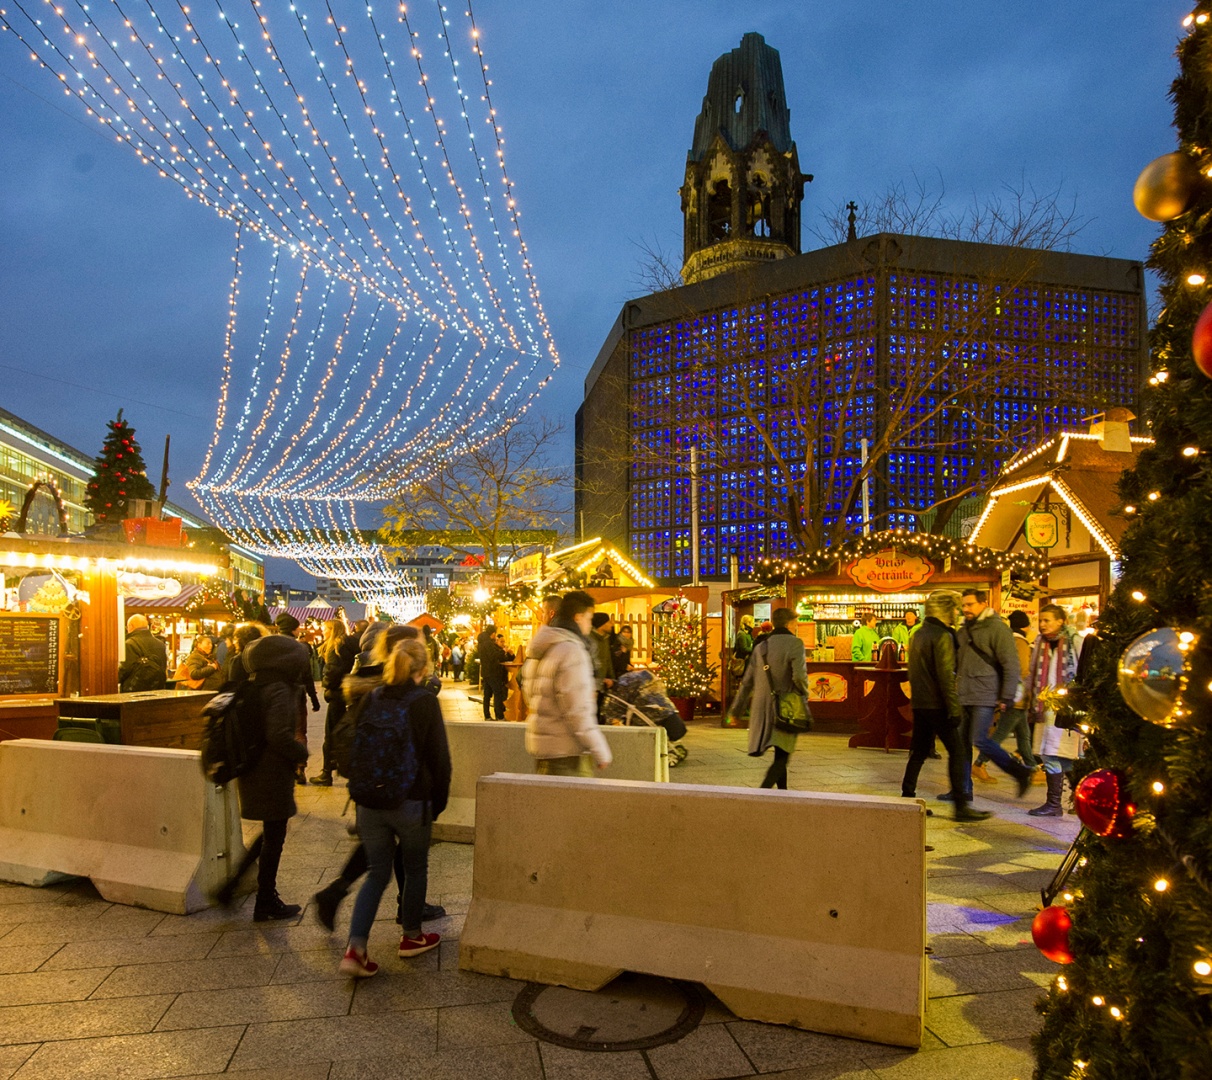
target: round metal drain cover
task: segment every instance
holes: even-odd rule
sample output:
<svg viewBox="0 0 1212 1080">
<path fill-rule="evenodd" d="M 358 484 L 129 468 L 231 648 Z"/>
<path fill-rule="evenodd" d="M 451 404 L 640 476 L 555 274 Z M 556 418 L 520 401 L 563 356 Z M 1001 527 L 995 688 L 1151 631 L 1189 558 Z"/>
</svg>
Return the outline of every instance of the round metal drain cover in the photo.
<svg viewBox="0 0 1212 1080">
<path fill-rule="evenodd" d="M 696 985 L 657 977 L 625 973 L 597 993 L 532 983 L 526 985 L 515 1000 L 511 1014 L 518 1026 L 536 1038 L 559 1046 L 586 1051 L 613 1052 L 647 1049 L 679 1040 L 698 1026 L 705 1012 L 705 999 Z"/>
</svg>

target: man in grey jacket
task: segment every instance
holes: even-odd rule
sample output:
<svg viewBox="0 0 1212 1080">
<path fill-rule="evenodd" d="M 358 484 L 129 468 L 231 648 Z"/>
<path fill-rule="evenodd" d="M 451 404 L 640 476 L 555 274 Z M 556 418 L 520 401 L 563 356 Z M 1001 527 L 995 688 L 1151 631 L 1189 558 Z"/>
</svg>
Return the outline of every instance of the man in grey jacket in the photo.
<svg viewBox="0 0 1212 1080">
<path fill-rule="evenodd" d="M 972 822 L 987 819 L 991 814 L 969 808 L 970 797 L 964 797 L 965 785 L 970 783 L 968 769 L 972 754 L 964 755 L 964 744 L 959 732 L 962 714 L 956 687 L 956 650 L 954 624 L 957 610 L 955 594 L 944 590 L 930 593 L 925 602 L 925 621 L 915 634 L 913 647 L 908 653 L 908 669 L 912 695 L 913 725 L 911 748 L 902 783 L 902 797 L 914 798 L 921 768 L 933 749 L 936 736 L 947 750 L 949 776 L 953 790 L 962 793 L 955 803 L 955 820 Z"/>
<path fill-rule="evenodd" d="M 1012 631 L 988 604 L 988 592 L 975 588 L 964 590 L 961 604 L 964 620 L 958 632 L 957 691 L 964 716 L 962 731 L 965 747 L 964 791 L 944 793 L 940 798 L 951 799 L 961 794 L 965 802 L 972 799 L 971 761 L 974 747 L 1018 782 L 1017 797 L 1022 798 L 1030 788 L 1033 769 L 1015 760 L 990 734 L 996 720 L 1016 700 L 1020 678 L 1020 665 Z"/>
<path fill-rule="evenodd" d="M 611 764 L 611 752 L 597 721 L 597 698 L 593 665 L 586 636 L 591 632 L 595 601 L 584 591 L 572 591 L 562 598 L 552 621 L 535 633 L 522 672 L 522 686 L 528 705 L 525 742 L 527 750 L 536 760 L 536 771 L 543 775 L 592 776 L 590 757 L 600 770 Z"/>
</svg>

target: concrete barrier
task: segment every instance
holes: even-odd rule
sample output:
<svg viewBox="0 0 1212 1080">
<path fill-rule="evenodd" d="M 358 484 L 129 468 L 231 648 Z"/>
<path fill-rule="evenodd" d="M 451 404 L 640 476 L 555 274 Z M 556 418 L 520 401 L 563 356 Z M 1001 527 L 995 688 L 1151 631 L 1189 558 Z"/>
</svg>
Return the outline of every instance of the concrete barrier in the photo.
<svg viewBox="0 0 1212 1080">
<path fill-rule="evenodd" d="M 626 970 L 703 983 L 739 1017 L 907 1047 L 920 1047 L 926 996 L 925 809 L 923 803 L 903 799 L 676 784 L 662 785 L 499 774 L 479 781 L 473 893 L 460 944 L 461 969 L 596 991 Z"/>
<path fill-rule="evenodd" d="M 476 816 L 476 786 L 480 777 L 498 772 L 534 773 L 534 759 L 525 751 L 525 724 L 490 721 L 446 721 L 453 771 L 448 807 L 434 825 L 434 839 L 470 843 L 474 841 Z M 612 765 L 598 775 L 607 778 L 631 780 L 665 781 L 669 779 L 667 734 L 662 727 L 603 726 L 603 730 L 613 756 Z"/>
<path fill-rule="evenodd" d="M 218 788 L 204 780 L 196 751 L 21 739 L 0 743 L 0 880 L 40 886 L 67 876 L 87 876 L 106 900 L 183 915 L 208 906 L 208 897 L 244 854 L 236 789 Z"/>
</svg>

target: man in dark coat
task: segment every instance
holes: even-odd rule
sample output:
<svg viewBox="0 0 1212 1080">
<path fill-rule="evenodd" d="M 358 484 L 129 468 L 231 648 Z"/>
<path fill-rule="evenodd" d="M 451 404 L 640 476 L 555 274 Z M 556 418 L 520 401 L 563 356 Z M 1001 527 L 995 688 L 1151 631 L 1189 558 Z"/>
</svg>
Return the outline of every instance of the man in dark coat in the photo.
<svg viewBox="0 0 1212 1080">
<path fill-rule="evenodd" d="M 127 619 L 127 635 L 125 643 L 125 658 L 119 666 L 118 675 L 121 693 L 167 689 L 167 652 L 164 642 L 152 634 L 146 617 L 135 613 Z"/>
<path fill-rule="evenodd" d="M 490 707 L 495 700 L 495 719 L 499 721 L 504 720 L 505 697 L 508 681 L 508 676 L 503 664 L 513 659 L 513 655 L 505 650 L 503 635 L 496 630 L 494 625 L 479 636 L 480 681 L 482 693 L 483 716 L 485 720 L 490 719 Z"/>
<path fill-rule="evenodd" d="M 222 903 L 230 902 L 241 873 L 259 856 L 258 888 L 253 921 L 283 920 L 298 916 L 301 906 L 283 903 L 276 890 L 276 877 L 290 817 L 296 813 L 294 794 L 296 768 L 307 760 L 307 748 L 296 739 L 297 720 L 303 704 L 303 683 L 310 675 L 310 660 L 307 646 L 294 638 L 280 633 L 255 640 L 241 653 L 241 662 L 252 679 L 265 732 L 265 746 L 258 764 L 237 780 L 242 818 L 264 822 L 262 836 L 251 845 L 241 866 L 216 897 Z"/>
<path fill-rule="evenodd" d="M 902 781 L 902 797 L 916 798 L 916 785 L 922 766 L 933 750 L 936 736 L 947 750 L 949 772 L 953 791 L 957 792 L 954 815 L 956 820 L 972 822 L 989 818 L 988 812 L 974 810 L 969 806 L 971 795 L 965 790 L 971 753 L 966 754 L 960 732 L 962 712 L 956 688 L 956 636 L 953 628 L 957 607 L 955 594 L 942 589 L 930 594 L 925 603 L 926 619 L 914 636 L 912 648 L 908 651 L 908 670 L 912 696 L 913 722 L 910 754 Z"/>
</svg>

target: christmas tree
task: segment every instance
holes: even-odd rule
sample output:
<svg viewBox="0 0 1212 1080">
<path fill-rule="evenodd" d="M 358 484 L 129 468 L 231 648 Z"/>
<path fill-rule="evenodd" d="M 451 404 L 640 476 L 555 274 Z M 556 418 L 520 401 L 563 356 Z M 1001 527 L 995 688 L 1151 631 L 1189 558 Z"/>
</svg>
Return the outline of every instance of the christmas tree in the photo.
<svg viewBox="0 0 1212 1080">
<path fill-rule="evenodd" d="M 116 419 L 107 423 L 108 430 L 100 455 L 96 460 L 96 469 L 88 484 L 84 502 L 97 524 L 115 523 L 127 517 L 126 508 L 130 499 L 155 499 L 155 491 L 145 472 L 146 468 L 139 445 L 134 438 L 135 429 L 122 419 L 122 410 L 118 410 Z"/>
<path fill-rule="evenodd" d="M 1075 690 L 1090 710 L 1084 719 L 1089 741 L 1077 803 L 1086 829 L 1078 840 L 1078 862 L 1064 895 L 1072 923 L 1065 940 L 1052 943 L 1067 962 L 1043 1001 L 1044 1025 L 1036 1040 L 1037 1080 L 1212 1079 L 1212 682 L 1212 390 L 1212 221 L 1212 3 L 1204 2 L 1189 17 L 1178 51 L 1180 74 L 1172 86 L 1179 150 L 1149 165 L 1136 184 L 1136 204 L 1145 216 L 1166 223 L 1149 260 L 1160 279 L 1163 308 L 1150 338 L 1153 373 L 1144 406 L 1155 442 L 1120 483 L 1121 512 L 1130 522 L 1123 538 L 1122 576 L 1101 619 L 1093 663 Z M 1057 913 L 1049 908 L 1035 922 Z M 1067 920 L 1059 914 L 1062 939 Z"/>
<path fill-rule="evenodd" d="M 665 612 L 658 612 L 655 622 L 652 660 L 655 671 L 663 681 L 669 697 L 690 698 L 702 696 L 711 691 L 717 666 L 706 663 L 703 621 L 695 605 L 680 595 Z"/>
</svg>

